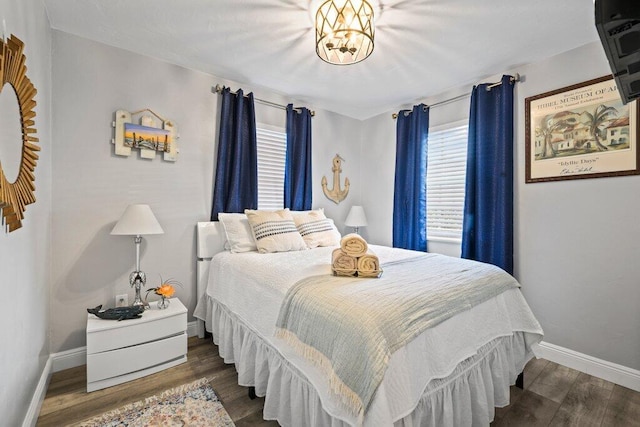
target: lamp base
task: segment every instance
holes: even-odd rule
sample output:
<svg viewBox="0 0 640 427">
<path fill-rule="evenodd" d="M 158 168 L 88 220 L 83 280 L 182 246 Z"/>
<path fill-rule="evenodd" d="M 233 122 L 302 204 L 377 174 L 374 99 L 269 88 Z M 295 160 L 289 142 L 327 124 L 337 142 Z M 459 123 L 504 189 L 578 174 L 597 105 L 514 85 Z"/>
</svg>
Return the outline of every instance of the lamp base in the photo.
<svg viewBox="0 0 640 427">
<path fill-rule="evenodd" d="M 135 296 L 132 305 L 134 307 L 138 306 L 144 309 L 148 309 L 150 307 L 148 303 L 142 300 L 141 295 L 141 287 L 146 284 L 146 274 L 141 271 L 135 271 L 130 274 L 129 280 L 131 286 L 135 288 Z"/>
</svg>

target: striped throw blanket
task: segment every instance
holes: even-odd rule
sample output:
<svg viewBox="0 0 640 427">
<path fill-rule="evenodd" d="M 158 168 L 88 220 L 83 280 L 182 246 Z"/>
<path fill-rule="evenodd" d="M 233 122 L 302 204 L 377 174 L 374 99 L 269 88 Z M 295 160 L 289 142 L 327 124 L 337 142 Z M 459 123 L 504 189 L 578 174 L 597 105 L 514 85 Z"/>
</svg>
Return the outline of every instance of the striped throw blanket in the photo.
<svg viewBox="0 0 640 427">
<path fill-rule="evenodd" d="M 519 287 L 517 281 L 504 271 L 492 265 L 434 254 L 426 254 L 384 265 L 386 275 L 377 279 L 358 279 L 349 277 L 315 276 L 303 279 L 290 288 L 282 304 L 276 326 L 276 336 L 284 339 L 302 354 L 322 369 L 328 376 L 332 391 L 339 395 L 348 408 L 362 419 L 382 380 L 391 355 L 426 329 L 432 327 L 457 314 L 489 299 L 509 289 Z"/>
</svg>

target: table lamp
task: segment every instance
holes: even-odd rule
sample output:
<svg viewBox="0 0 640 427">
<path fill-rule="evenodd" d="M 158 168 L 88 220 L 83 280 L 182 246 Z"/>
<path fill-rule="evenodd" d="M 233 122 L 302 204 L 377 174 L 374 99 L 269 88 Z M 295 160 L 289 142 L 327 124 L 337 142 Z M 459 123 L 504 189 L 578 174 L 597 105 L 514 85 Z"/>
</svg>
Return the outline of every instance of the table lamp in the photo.
<svg viewBox="0 0 640 427">
<path fill-rule="evenodd" d="M 367 226 L 367 221 L 366 216 L 364 210 L 362 206 L 352 206 L 348 215 L 344 225 L 354 227 L 356 235 L 357 233 L 358 235 L 359 227 Z"/>
<path fill-rule="evenodd" d="M 130 285 L 135 288 L 135 297 L 132 306 L 141 306 L 148 309 L 148 304 L 143 302 L 140 294 L 141 286 L 144 286 L 146 282 L 146 274 L 140 270 L 140 244 L 142 240 L 142 235 L 155 234 L 161 234 L 165 233 L 148 205 L 144 204 L 136 204 L 128 206 L 110 233 L 112 235 L 128 235 L 135 236 L 134 239 L 136 250 L 136 269 L 129 276 Z"/>
</svg>

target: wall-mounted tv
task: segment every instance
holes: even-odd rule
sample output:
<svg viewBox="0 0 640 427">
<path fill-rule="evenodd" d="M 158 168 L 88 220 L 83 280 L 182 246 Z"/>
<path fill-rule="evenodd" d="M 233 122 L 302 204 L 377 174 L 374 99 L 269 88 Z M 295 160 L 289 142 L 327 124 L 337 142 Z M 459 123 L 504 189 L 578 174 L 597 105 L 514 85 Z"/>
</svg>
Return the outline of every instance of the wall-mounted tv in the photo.
<svg viewBox="0 0 640 427">
<path fill-rule="evenodd" d="M 620 94 L 624 104 L 640 97 L 640 0 L 595 0 L 595 19 L 596 27 L 607 57 Z"/>
</svg>

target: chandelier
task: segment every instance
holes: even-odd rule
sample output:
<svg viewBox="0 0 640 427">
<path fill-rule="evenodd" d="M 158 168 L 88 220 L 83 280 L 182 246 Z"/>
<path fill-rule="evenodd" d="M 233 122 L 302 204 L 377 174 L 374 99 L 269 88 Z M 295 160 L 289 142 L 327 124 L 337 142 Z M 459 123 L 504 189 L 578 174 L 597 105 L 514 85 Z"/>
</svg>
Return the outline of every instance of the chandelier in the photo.
<svg viewBox="0 0 640 427">
<path fill-rule="evenodd" d="M 370 3 L 365 0 L 328 0 L 321 3 L 316 13 L 315 19 L 316 39 L 316 53 L 323 60 L 331 64 L 342 65 L 355 64 L 367 58 L 372 52 L 374 48 L 374 11 Z"/>
</svg>

